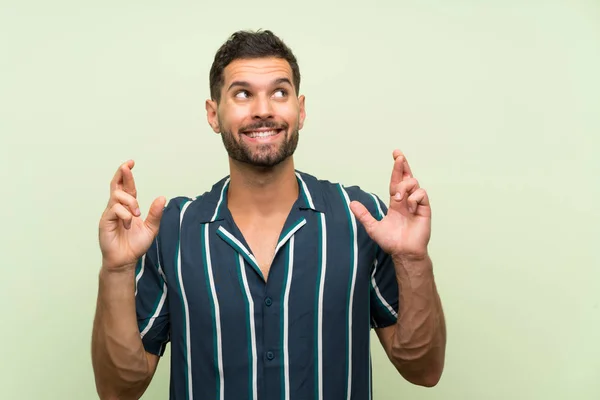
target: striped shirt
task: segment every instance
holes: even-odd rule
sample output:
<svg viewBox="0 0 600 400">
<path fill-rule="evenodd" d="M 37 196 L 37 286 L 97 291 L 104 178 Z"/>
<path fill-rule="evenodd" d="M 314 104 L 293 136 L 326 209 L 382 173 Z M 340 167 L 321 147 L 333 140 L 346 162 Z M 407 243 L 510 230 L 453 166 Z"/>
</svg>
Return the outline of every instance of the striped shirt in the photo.
<svg viewBox="0 0 600 400">
<path fill-rule="evenodd" d="M 386 207 L 376 195 L 365 192 L 357 186 L 347 187 L 296 171 L 300 193 L 288 216 L 278 242 L 267 281 L 263 276 L 255 258 L 227 208 L 228 176 L 216 183 L 211 191 L 195 198 L 179 197 L 170 200 L 164 210 L 159 234 L 148 251 L 138 262 L 136 273 L 136 306 L 139 329 L 146 351 L 162 357 L 168 342 L 171 346 L 170 399 L 262 400 L 281 399 L 371 399 L 370 329 L 394 324 L 397 318 L 398 288 L 393 262 L 367 234 L 350 210 L 349 201 L 358 200 L 379 220 L 387 212 Z"/>
</svg>

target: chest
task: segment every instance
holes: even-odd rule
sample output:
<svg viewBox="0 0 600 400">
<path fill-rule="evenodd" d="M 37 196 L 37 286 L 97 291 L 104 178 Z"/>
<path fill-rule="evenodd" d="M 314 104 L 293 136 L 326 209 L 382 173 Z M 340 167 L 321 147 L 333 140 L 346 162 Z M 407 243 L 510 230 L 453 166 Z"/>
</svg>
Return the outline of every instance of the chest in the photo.
<svg viewBox="0 0 600 400">
<path fill-rule="evenodd" d="M 285 216 L 257 221 L 247 221 L 241 220 L 237 225 L 240 233 L 249 248 L 248 249 L 255 259 L 257 264 L 265 280 L 268 278 L 278 244 L 280 240 L 282 230 L 286 220 Z"/>
<path fill-rule="evenodd" d="M 368 295 L 376 249 L 365 233 L 343 220 L 323 217 L 319 214 L 306 212 L 299 215 L 294 215 L 285 222 L 275 221 L 261 225 L 244 225 L 226 221 L 200 225 L 190 224 L 184 225 L 178 241 L 163 241 L 162 256 L 174 314 L 186 309 L 193 310 L 208 319 L 217 309 L 222 318 L 236 319 L 249 306 L 255 307 L 255 311 L 281 310 L 284 301 L 295 305 L 295 312 L 308 318 L 318 308 L 324 313 L 344 313 L 354 292 L 358 297 L 353 303 L 353 307 L 365 301 L 363 296 Z M 211 303 L 216 310 L 210 312 Z"/>
<path fill-rule="evenodd" d="M 315 290 L 321 290 L 327 300 L 325 308 L 340 309 L 346 301 L 351 290 L 368 291 L 376 249 L 365 234 L 356 234 L 348 224 L 339 224 L 314 218 L 300 217 L 291 222 L 271 221 L 262 225 L 236 225 L 226 223 L 205 225 L 198 229 L 183 229 L 180 241 L 179 252 L 164 253 L 165 269 L 170 272 L 168 280 L 177 293 L 181 291 L 181 284 L 190 293 L 199 294 L 205 292 L 200 303 L 208 302 L 213 296 L 228 300 L 221 305 L 226 310 L 230 304 L 234 313 L 238 303 L 234 299 L 250 296 L 260 304 L 268 297 L 281 299 L 287 295 L 289 299 L 298 298 L 300 302 L 310 305 L 314 301 Z M 170 260 L 176 261 L 169 269 Z"/>
<path fill-rule="evenodd" d="M 276 249 L 285 220 L 280 218 L 264 221 L 260 223 L 248 223 L 239 225 L 239 229 L 249 247 L 249 251 L 253 254 L 259 267 L 266 281 L 268 277 L 275 254 Z"/>
<path fill-rule="evenodd" d="M 324 373 L 329 376 L 335 368 L 345 368 L 344 357 L 350 347 L 355 355 L 364 348 L 364 363 L 368 362 L 370 272 L 374 257 L 374 250 L 362 236 L 357 238 L 349 224 L 338 224 L 308 215 L 294 219 L 282 229 L 277 228 L 246 230 L 243 236 L 233 224 L 225 222 L 186 228 L 181 233 L 179 252 L 163 253 L 169 288 L 170 335 L 175 346 L 172 354 L 186 354 L 190 351 L 202 360 L 195 365 L 206 365 L 211 377 L 215 370 L 211 363 L 221 357 L 228 382 L 232 382 L 236 374 L 255 364 L 262 375 L 272 371 L 273 377 L 265 381 L 276 382 L 280 377 L 286 359 L 293 376 L 300 376 L 315 365 L 316 349 L 322 348 Z M 265 255 L 270 268 L 268 280 L 263 279 L 260 259 Z M 248 373 L 243 373 L 235 386 L 247 390 Z M 362 362 L 355 358 L 355 367 Z M 354 346 L 347 341 L 351 336 Z"/>
</svg>

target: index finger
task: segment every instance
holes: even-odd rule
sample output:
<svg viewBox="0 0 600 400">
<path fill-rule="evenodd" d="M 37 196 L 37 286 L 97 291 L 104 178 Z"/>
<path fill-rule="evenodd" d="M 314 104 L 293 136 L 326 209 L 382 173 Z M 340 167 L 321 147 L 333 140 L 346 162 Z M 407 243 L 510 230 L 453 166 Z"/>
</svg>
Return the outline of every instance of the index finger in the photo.
<svg viewBox="0 0 600 400">
<path fill-rule="evenodd" d="M 400 150 L 397 149 L 393 151 L 393 157 L 395 161 L 398 157 L 402 156 L 404 161 L 403 166 L 404 175 L 402 178 L 404 179 L 409 178 L 413 178 L 413 174 L 407 160 L 405 155 Z"/>
<path fill-rule="evenodd" d="M 413 177 L 412 173 L 404 155 L 400 150 L 394 150 L 393 154 L 394 160 L 394 164 L 391 177 L 390 184 L 390 195 L 393 196 L 396 194 L 399 183 L 405 179 Z"/>
<path fill-rule="evenodd" d="M 122 166 L 123 172 L 123 188 L 126 193 L 128 193 L 134 197 L 137 197 L 137 194 L 133 174 L 130 167 L 126 166 L 124 166 L 123 168 Z"/>
<path fill-rule="evenodd" d="M 110 188 L 111 192 L 115 191 L 115 190 L 123 188 L 124 182 L 124 171 L 125 169 L 129 170 L 133 168 L 134 164 L 134 160 L 129 160 L 124 163 L 120 165 L 118 169 L 115 173 L 112 180 L 111 179 Z"/>
</svg>

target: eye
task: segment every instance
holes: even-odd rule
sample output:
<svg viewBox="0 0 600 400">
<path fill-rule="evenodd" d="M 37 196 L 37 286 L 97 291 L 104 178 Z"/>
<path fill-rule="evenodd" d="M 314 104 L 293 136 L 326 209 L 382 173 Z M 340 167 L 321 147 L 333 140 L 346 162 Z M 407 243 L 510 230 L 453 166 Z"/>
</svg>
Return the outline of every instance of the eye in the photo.
<svg viewBox="0 0 600 400">
<path fill-rule="evenodd" d="M 274 92 L 274 97 L 281 98 L 286 97 L 287 95 L 287 90 L 283 89 L 279 89 Z"/>
<path fill-rule="evenodd" d="M 248 98 L 249 96 L 249 95 L 248 91 L 244 90 L 242 90 L 235 93 L 235 97 L 238 98 Z"/>
</svg>

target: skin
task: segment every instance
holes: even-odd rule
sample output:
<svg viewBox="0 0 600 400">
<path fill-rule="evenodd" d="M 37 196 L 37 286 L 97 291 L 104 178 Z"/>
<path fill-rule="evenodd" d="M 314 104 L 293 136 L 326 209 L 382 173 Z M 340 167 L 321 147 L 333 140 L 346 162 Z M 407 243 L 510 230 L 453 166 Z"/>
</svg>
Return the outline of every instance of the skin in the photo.
<svg viewBox="0 0 600 400">
<path fill-rule="evenodd" d="M 258 127 L 262 124 L 277 127 L 302 127 L 305 117 L 304 96 L 283 95 L 278 84 L 283 81 L 293 82 L 291 69 L 285 60 L 274 58 L 251 60 L 238 60 L 226 68 L 221 102 L 207 101 L 206 105 L 208 121 L 215 133 L 221 133 L 230 156 L 231 180 L 229 203 L 234 218 L 258 259 L 263 274 L 267 276 L 276 241 L 287 214 L 298 193 L 294 172 L 292 155 L 283 150 L 297 135 L 293 129 L 286 129 L 284 135 L 267 144 L 250 142 L 243 133 L 249 127 Z M 390 184 L 390 201 L 388 213 L 380 222 L 376 221 L 362 204 L 353 201 L 351 205 L 352 211 L 371 237 L 383 250 L 392 255 L 401 297 L 398 324 L 375 330 L 388 356 L 403 377 L 413 383 L 424 386 L 436 386 L 443 371 L 446 341 L 446 331 L 442 307 L 435 285 L 432 263 L 427 250 L 431 232 L 431 210 L 427 194 L 414 177 L 405 157 L 398 149 L 392 153 L 394 164 Z M 240 157 L 241 149 L 245 149 L 245 157 Z M 241 87 L 232 83 L 245 82 Z M 283 154 L 289 156 L 282 161 Z M 289 82 L 285 89 L 291 89 Z M 272 161 L 267 167 L 266 160 Z"/>
<path fill-rule="evenodd" d="M 305 98 L 297 94 L 290 65 L 279 58 L 235 60 L 225 68 L 220 101 L 206 100 L 207 120 L 215 133 L 220 134 L 229 156 L 230 178 L 228 205 L 233 217 L 258 261 L 263 275 L 267 279 L 278 236 L 299 191 L 295 175 L 293 156 L 305 118 Z M 160 196 L 154 200 L 145 220 L 140 213 L 132 170 L 134 162 L 130 160 L 120 166 L 111 181 L 109 201 L 99 223 L 99 240 L 102 256 L 97 305 L 92 337 L 92 359 L 97 389 L 101 399 L 137 399 L 144 393 L 155 372 L 159 357 L 145 352 L 136 322 L 134 287 L 135 263 L 149 248 L 158 231 L 166 199 Z M 405 157 L 398 149 L 393 152 L 394 163 L 390 185 L 390 201 L 388 213 L 381 221 L 376 221 L 362 204 L 353 201 L 350 208 L 372 239 L 393 258 L 401 298 L 397 325 L 375 330 L 390 360 L 404 378 L 417 385 L 434 386 L 440 379 L 444 364 L 446 333 L 442 307 L 435 285 L 432 263 L 427 251 L 431 230 L 431 210 L 427 194 L 414 177 Z M 278 133 L 267 138 L 251 138 L 248 131 L 274 130 Z"/>
<path fill-rule="evenodd" d="M 445 320 L 441 303 L 435 284 L 432 261 L 428 254 L 427 248 L 431 234 L 431 208 L 427 193 L 419 184 L 413 174 L 406 158 L 400 150 L 393 150 L 394 164 L 389 189 L 390 197 L 387 215 L 380 222 L 373 218 L 365 207 L 357 201 L 350 204 L 352 211 L 371 237 L 384 251 L 392 256 L 395 268 L 400 297 L 397 323 L 393 326 L 377 329 L 376 332 L 390 360 L 405 379 L 414 384 L 430 387 L 436 385 L 440 379 L 444 368 L 446 341 L 446 333 Z"/>
<path fill-rule="evenodd" d="M 99 285 L 92 337 L 92 363 L 98 395 L 102 399 L 138 399 L 144 393 L 154 374 L 158 363 L 158 357 L 145 351 L 138 329 L 135 307 L 135 266 L 137 259 L 147 251 L 158 232 L 161 217 L 166 200 L 163 196 L 154 200 L 146 218 L 142 218 L 137 199 L 137 192 L 132 172 L 134 165 L 133 160 L 128 160 L 117 169 L 111 182 L 109 200 L 99 222 L 99 242 L 102 255 L 102 264 L 99 275 Z"/>
<path fill-rule="evenodd" d="M 229 64 L 224 70 L 224 82 L 219 103 L 214 100 L 206 100 L 207 120 L 214 132 L 221 135 L 229 155 L 230 185 L 228 192 L 228 206 L 236 224 L 244 236 L 257 260 L 264 277 L 267 278 L 279 234 L 290 210 L 298 195 L 298 187 L 294 171 L 293 155 L 305 117 L 305 97 L 297 95 L 293 83 L 293 73 L 288 63 L 280 58 L 237 60 Z M 246 134 L 249 130 L 272 129 L 277 129 L 278 135 L 262 139 L 253 139 Z"/>
</svg>

